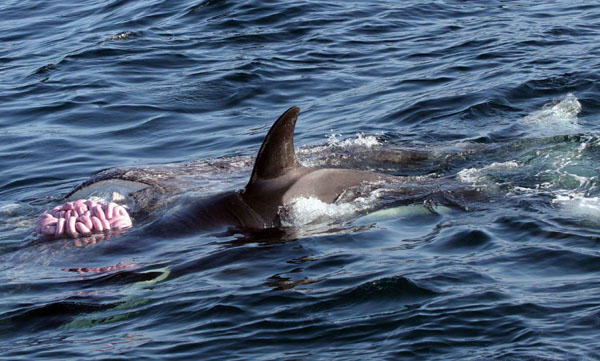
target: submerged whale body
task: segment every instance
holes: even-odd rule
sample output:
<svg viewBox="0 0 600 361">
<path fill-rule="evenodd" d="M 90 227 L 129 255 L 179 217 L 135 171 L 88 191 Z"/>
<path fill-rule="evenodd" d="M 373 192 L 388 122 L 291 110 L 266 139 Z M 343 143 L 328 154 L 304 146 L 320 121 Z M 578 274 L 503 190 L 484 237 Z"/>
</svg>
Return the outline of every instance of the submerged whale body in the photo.
<svg viewBox="0 0 600 361">
<path fill-rule="evenodd" d="M 260 229 L 280 226 L 280 208 L 301 197 L 311 197 L 326 203 L 333 203 L 348 190 L 367 182 L 392 181 L 397 177 L 371 172 L 346 169 L 305 167 L 299 161 L 294 149 L 294 129 L 300 111 L 298 107 L 291 107 L 278 118 L 266 136 L 256 158 L 250 179 L 244 189 L 222 193 L 207 198 L 183 197 L 153 225 L 161 229 L 181 232 L 222 227 L 234 227 L 242 229 Z M 109 185 L 122 185 L 136 193 L 144 192 L 154 195 L 166 192 L 159 183 L 151 184 L 146 180 L 136 179 L 135 175 L 117 172 L 92 179 L 74 190 L 66 197 L 79 198 L 88 191 Z M 151 207 L 150 201 L 146 207 Z"/>
</svg>

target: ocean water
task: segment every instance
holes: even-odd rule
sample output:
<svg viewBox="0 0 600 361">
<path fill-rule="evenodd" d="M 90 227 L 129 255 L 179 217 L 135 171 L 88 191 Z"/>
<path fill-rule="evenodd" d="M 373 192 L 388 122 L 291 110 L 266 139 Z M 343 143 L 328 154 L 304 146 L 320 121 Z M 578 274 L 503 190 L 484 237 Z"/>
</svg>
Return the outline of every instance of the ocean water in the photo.
<svg viewBox="0 0 600 361">
<path fill-rule="evenodd" d="M 116 360 L 120 359 L 285 360 L 413 359 L 418 360 L 599 360 L 600 350 L 600 5 L 589 1 L 266 1 L 11 1 L 0 3 L 0 358 L 8 360 Z M 370 170 L 417 180 L 411 192 L 390 192 L 385 185 L 353 200 L 332 205 L 301 198 L 284 210 L 284 227 L 257 232 L 235 230 L 160 237 L 145 230 L 143 223 L 103 240 L 39 239 L 33 231 L 38 214 L 61 203 L 69 192 L 97 172 L 116 167 L 139 167 L 159 173 L 169 171 L 193 194 L 208 195 L 245 186 L 261 141 L 276 118 L 293 104 L 302 107 L 296 130 L 296 151 L 304 164 Z"/>
</svg>

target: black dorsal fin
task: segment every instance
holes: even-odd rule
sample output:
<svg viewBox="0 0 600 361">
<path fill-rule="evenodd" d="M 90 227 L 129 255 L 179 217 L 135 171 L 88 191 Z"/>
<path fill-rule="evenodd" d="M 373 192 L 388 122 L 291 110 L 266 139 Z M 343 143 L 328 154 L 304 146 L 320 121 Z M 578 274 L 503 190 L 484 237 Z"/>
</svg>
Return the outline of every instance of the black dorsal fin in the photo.
<svg viewBox="0 0 600 361">
<path fill-rule="evenodd" d="M 256 158 L 252 174 L 248 186 L 260 179 L 273 179 L 281 176 L 296 168 L 302 167 L 297 158 L 294 147 L 294 131 L 296 122 L 300 111 L 299 107 L 294 106 L 290 108 L 279 117 L 266 136 Z"/>
</svg>

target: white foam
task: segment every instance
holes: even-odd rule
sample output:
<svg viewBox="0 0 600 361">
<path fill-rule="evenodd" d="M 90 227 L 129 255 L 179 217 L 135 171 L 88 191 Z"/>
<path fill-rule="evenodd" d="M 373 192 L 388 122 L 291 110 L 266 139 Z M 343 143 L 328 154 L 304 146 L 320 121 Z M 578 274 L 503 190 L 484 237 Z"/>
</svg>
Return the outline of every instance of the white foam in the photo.
<svg viewBox="0 0 600 361">
<path fill-rule="evenodd" d="M 571 214 L 580 217 L 599 219 L 600 217 L 600 197 L 586 197 L 583 193 L 570 192 L 556 195 L 555 199 L 551 203 L 559 205 L 562 209 Z"/>
<path fill-rule="evenodd" d="M 342 135 L 334 133 L 327 137 L 328 139 L 327 144 L 329 147 L 344 148 L 359 147 L 372 148 L 370 147 L 381 145 L 381 143 L 376 136 L 370 135 L 366 136 L 362 133 L 356 133 L 355 138 L 348 138 L 343 140 L 339 140 L 338 137 Z"/>
<path fill-rule="evenodd" d="M 527 123 L 532 123 L 567 129 L 578 129 L 579 127 L 577 114 L 581 111 L 582 107 L 579 101 L 573 94 L 568 93 L 563 100 L 547 104 L 540 110 L 533 112 L 524 118 L 523 121 Z"/>
<path fill-rule="evenodd" d="M 345 150 L 356 149 L 369 149 L 383 144 L 373 135 L 365 135 L 362 133 L 356 133 L 355 137 L 340 140 L 341 134 L 333 134 L 327 136 L 327 141 L 325 145 L 306 147 L 302 147 L 295 150 L 298 155 L 312 156 L 310 155 L 322 155 L 324 152 L 327 153 L 337 152 Z"/>
<path fill-rule="evenodd" d="M 565 150 L 562 148 L 555 152 L 546 152 L 543 156 L 539 154 L 539 161 L 531 163 L 532 167 L 539 168 L 543 168 L 534 176 L 544 179 L 551 179 L 538 185 L 539 188 L 549 190 L 578 190 L 589 189 L 597 180 L 597 168 L 594 160 L 588 158 L 585 154 L 587 147 L 596 143 L 597 139 L 590 137 L 581 137 L 581 143 L 578 147 Z"/>
<path fill-rule="evenodd" d="M 133 33 L 130 31 L 125 31 L 111 36 L 106 39 L 106 41 L 121 41 L 130 39 Z"/>
<path fill-rule="evenodd" d="M 326 203 L 314 197 L 303 197 L 297 198 L 280 209 L 281 225 L 287 227 L 297 227 L 305 225 L 325 223 L 354 216 L 358 213 L 369 209 L 373 206 L 384 190 L 379 189 L 369 193 L 366 197 L 359 197 L 349 202 L 339 203 Z"/>
<path fill-rule="evenodd" d="M 490 175 L 503 171 L 515 169 L 522 167 L 517 161 L 512 160 L 505 162 L 495 162 L 489 165 L 485 166 L 481 168 L 470 168 L 464 169 L 457 173 L 458 180 L 462 182 L 467 184 L 480 185 L 490 185 L 495 183 L 490 177 Z"/>
</svg>

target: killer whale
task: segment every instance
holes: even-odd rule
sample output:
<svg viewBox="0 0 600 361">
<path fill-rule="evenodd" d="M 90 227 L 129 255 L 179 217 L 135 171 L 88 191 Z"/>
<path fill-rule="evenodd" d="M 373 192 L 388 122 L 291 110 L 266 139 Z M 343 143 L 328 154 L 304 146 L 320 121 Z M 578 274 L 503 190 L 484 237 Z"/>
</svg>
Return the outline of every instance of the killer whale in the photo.
<svg viewBox="0 0 600 361">
<path fill-rule="evenodd" d="M 280 208 L 300 197 L 313 197 L 325 203 L 332 203 L 347 190 L 365 183 L 391 180 L 396 177 L 371 172 L 347 169 L 306 167 L 298 160 L 294 145 L 294 130 L 300 111 L 299 107 L 294 106 L 290 108 L 279 117 L 268 132 L 256 157 L 251 176 L 246 186 L 241 190 L 230 191 L 206 198 L 184 198 L 175 209 L 164 216 L 160 223 L 168 225 L 168 229 L 176 229 L 181 232 L 201 228 L 210 228 L 222 226 L 231 226 L 243 229 L 262 229 L 280 226 Z"/>
<path fill-rule="evenodd" d="M 294 145 L 294 130 L 300 111 L 300 107 L 292 106 L 277 119 L 268 132 L 256 157 L 249 181 L 243 189 L 229 191 L 208 197 L 182 196 L 158 219 L 154 222 L 153 227 L 171 232 L 181 232 L 222 227 L 233 227 L 241 229 L 262 229 L 280 226 L 280 208 L 300 197 L 313 197 L 325 203 L 333 203 L 347 191 L 362 184 L 386 181 L 394 181 L 398 177 L 372 172 L 347 169 L 306 167 L 298 160 Z M 116 172 L 105 172 L 74 189 L 66 198 L 71 199 L 81 198 L 94 189 L 113 185 L 126 187 L 133 197 L 145 194 L 146 202 L 142 208 L 151 208 L 156 205 L 159 195 L 170 191 L 167 187 L 149 177 L 140 177 L 138 173 L 125 170 Z"/>
</svg>

